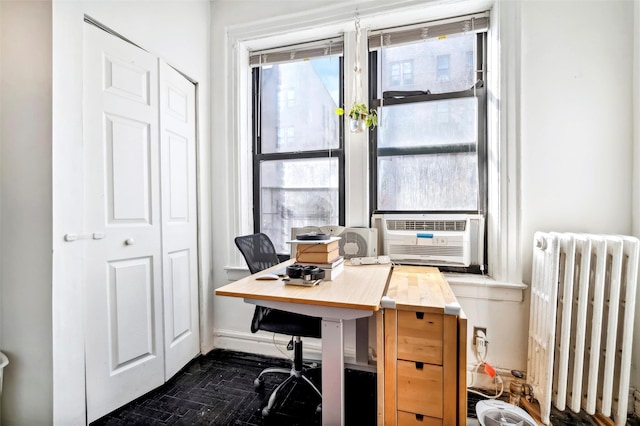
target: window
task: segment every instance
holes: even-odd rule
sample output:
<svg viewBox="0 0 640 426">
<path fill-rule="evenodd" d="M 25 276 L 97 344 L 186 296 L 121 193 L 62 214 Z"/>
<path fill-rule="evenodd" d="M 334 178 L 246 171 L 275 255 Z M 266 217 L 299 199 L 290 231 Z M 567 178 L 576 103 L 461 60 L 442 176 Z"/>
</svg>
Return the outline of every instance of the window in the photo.
<svg viewBox="0 0 640 426">
<path fill-rule="evenodd" d="M 285 108 L 291 108 L 295 106 L 295 90 L 291 89 L 280 88 L 278 94 L 278 107 L 284 112 Z"/>
<path fill-rule="evenodd" d="M 467 18 L 458 22 L 434 23 L 404 28 L 395 28 L 387 35 L 386 30 L 373 32 L 369 39 L 371 100 L 370 104 L 380 106 L 379 112 L 381 125 L 372 133 L 371 168 L 371 210 L 386 212 L 400 211 L 433 213 L 440 212 L 486 212 L 487 201 L 486 116 L 486 95 L 484 82 L 487 18 L 473 18 L 473 25 L 466 24 Z M 403 91 L 394 86 L 394 65 L 412 62 L 412 89 Z M 391 69 L 391 78 L 384 75 L 387 69 Z M 380 39 L 388 40 L 384 46 L 380 47 Z M 425 38 L 425 33 L 436 36 Z"/>
<path fill-rule="evenodd" d="M 450 78 L 450 54 L 444 55 L 437 55 L 437 81 L 448 81 Z"/>
<path fill-rule="evenodd" d="M 272 240 L 279 254 L 288 254 L 291 227 L 344 223 L 344 153 L 341 120 L 333 111 L 342 103 L 343 84 L 342 39 L 334 40 L 251 54 L 253 70 L 253 212 L 255 232 L 265 232 Z"/>
<path fill-rule="evenodd" d="M 390 64 L 390 74 L 391 78 L 390 85 L 393 86 L 407 86 L 413 84 L 413 60 L 408 60 L 404 61 L 395 62 Z"/>
<path fill-rule="evenodd" d="M 291 150 L 290 146 L 291 147 L 295 146 L 295 127 L 287 127 L 283 128 L 277 128 L 277 139 L 276 146 L 278 151 L 282 151 Z"/>
</svg>

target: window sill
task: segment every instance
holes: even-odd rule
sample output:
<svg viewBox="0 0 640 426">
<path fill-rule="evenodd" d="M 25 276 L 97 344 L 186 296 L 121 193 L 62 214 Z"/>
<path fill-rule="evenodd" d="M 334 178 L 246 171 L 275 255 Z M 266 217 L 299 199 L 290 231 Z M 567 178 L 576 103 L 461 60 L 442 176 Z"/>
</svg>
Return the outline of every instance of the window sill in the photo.
<svg viewBox="0 0 640 426">
<path fill-rule="evenodd" d="M 245 266 L 225 266 L 224 268 L 226 272 L 228 281 L 231 282 L 244 278 L 250 275 L 249 269 Z"/>
<path fill-rule="evenodd" d="M 522 302 L 524 299 L 524 291 L 528 286 L 521 283 L 512 283 L 497 281 L 491 277 L 472 274 L 444 273 L 445 277 L 456 297 L 461 298 L 483 299 L 490 300 L 503 301 Z"/>
</svg>

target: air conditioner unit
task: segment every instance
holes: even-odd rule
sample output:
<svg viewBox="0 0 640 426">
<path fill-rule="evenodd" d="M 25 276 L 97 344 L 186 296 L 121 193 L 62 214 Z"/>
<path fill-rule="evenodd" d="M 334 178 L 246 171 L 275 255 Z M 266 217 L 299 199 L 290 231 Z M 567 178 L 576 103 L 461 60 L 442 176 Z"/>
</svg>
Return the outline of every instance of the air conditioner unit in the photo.
<svg viewBox="0 0 640 426">
<path fill-rule="evenodd" d="M 378 256 L 378 230 L 373 228 L 346 227 L 330 225 L 325 226 L 312 226 L 292 228 L 291 235 L 291 240 L 295 239 L 297 234 L 315 232 L 328 234 L 332 236 L 337 236 L 341 237 L 339 241 L 339 253 L 347 259 L 355 257 L 369 257 Z M 291 256 L 294 257 L 296 252 L 296 244 L 291 244 Z"/>
<path fill-rule="evenodd" d="M 373 214 L 372 219 L 373 227 L 378 229 L 382 236 L 382 254 L 387 255 L 394 262 L 399 263 L 423 265 L 464 267 L 484 264 L 484 216 L 477 214 Z"/>
</svg>

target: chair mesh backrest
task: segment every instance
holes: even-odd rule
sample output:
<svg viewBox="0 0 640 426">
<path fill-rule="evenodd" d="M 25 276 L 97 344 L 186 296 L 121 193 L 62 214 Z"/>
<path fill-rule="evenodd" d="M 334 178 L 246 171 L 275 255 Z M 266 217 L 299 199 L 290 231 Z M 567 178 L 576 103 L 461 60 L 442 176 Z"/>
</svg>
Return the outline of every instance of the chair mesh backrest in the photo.
<svg viewBox="0 0 640 426">
<path fill-rule="evenodd" d="M 254 274 L 275 265 L 279 263 L 275 248 L 269 237 L 265 234 L 261 233 L 254 234 L 236 237 L 234 241 L 236 245 L 244 257 L 251 273 Z"/>
</svg>

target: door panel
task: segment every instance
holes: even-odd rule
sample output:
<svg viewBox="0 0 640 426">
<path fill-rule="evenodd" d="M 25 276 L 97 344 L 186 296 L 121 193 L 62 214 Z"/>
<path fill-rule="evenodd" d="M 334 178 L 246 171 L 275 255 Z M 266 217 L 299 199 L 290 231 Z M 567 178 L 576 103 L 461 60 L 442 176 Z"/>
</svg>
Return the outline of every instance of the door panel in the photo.
<svg viewBox="0 0 640 426">
<path fill-rule="evenodd" d="M 170 281 L 165 287 L 171 292 L 165 296 L 170 298 L 170 303 L 166 304 L 173 310 L 167 314 L 173 321 L 167 321 L 166 337 L 170 345 L 175 345 L 182 338 L 188 335 L 191 330 L 191 306 L 190 289 L 189 284 L 191 281 L 189 264 L 191 256 L 188 250 L 184 250 L 168 254 L 170 273 Z"/>
<path fill-rule="evenodd" d="M 113 373 L 117 374 L 119 370 L 128 368 L 135 364 L 145 361 L 154 355 L 154 336 L 153 307 L 152 274 L 151 258 L 146 258 L 110 262 L 108 274 L 108 297 L 107 301 L 110 349 L 111 368 Z"/>
<path fill-rule="evenodd" d="M 108 189 L 108 211 L 110 224 L 121 223 L 150 223 L 151 194 L 150 157 L 151 150 L 149 137 L 150 133 L 149 124 L 121 117 L 115 117 L 107 115 L 105 118 L 106 122 L 106 151 L 107 159 L 106 174 Z"/>
<path fill-rule="evenodd" d="M 165 374 L 168 379 L 199 353 L 199 325 L 197 257 L 196 148 L 195 85 L 167 64 L 160 62 L 160 115 L 162 203 L 163 263 L 163 277 L 165 321 Z"/>
<path fill-rule="evenodd" d="M 84 143 L 86 179 L 85 190 L 85 225 L 89 239 L 86 243 L 85 282 L 85 343 L 87 394 L 87 416 L 89 423 L 164 383 L 164 366 L 161 271 L 161 237 L 158 114 L 158 61 L 152 55 L 91 25 L 85 25 L 84 54 Z"/>
<path fill-rule="evenodd" d="M 104 91 L 145 105 L 150 105 L 150 94 L 152 89 L 150 82 L 150 74 L 148 69 L 127 62 L 116 56 L 112 56 L 109 52 L 105 52 L 104 57 Z"/>
</svg>

